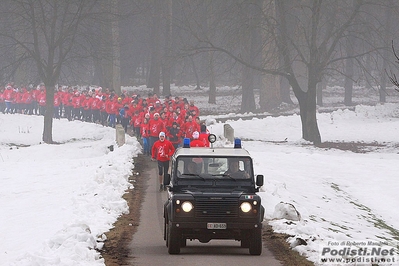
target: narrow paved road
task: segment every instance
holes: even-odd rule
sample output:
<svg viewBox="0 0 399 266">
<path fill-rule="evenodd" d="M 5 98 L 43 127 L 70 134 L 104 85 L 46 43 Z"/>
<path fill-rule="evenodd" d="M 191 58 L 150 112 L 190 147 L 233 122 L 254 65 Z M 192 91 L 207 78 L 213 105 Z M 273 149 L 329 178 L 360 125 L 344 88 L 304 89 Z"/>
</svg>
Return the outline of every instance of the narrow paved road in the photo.
<svg viewBox="0 0 399 266">
<path fill-rule="evenodd" d="M 205 265 L 209 266 L 214 265 L 226 265 L 230 266 L 235 265 L 269 265 L 267 266 L 281 265 L 281 263 L 275 259 L 268 249 L 264 247 L 261 256 L 253 256 L 249 255 L 248 249 L 240 248 L 240 244 L 238 241 L 220 240 L 212 240 L 206 244 L 201 243 L 197 241 L 187 241 L 187 247 L 181 249 L 180 255 L 169 255 L 163 237 L 163 205 L 167 198 L 167 192 L 158 192 L 159 187 L 157 179 L 156 163 L 152 162 L 150 168 L 141 173 L 141 178 L 148 178 L 147 189 L 142 203 L 140 221 L 137 232 L 133 235 L 133 240 L 129 245 L 131 252 L 131 259 L 128 265 L 142 266 L 153 265 L 155 266 L 160 265 L 164 266 L 171 265 L 175 266 L 184 265 L 188 265 L 192 266 L 199 265 Z"/>
</svg>

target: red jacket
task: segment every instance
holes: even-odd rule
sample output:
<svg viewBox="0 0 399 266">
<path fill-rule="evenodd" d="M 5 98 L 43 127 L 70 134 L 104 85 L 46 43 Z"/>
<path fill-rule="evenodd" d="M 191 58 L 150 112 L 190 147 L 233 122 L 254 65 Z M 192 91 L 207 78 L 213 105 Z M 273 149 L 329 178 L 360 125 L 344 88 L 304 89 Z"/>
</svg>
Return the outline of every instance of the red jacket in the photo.
<svg viewBox="0 0 399 266">
<path fill-rule="evenodd" d="M 14 100 L 13 102 L 18 104 L 22 103 L 22 93 L 18 91 L 15 91 L 14 96 Z"/>
<path fill-rule="evenodd" d="M 40 106 L 46 106 L 46 95 L 45 91 L 41 91 L 41 92 L 38 96 L 37 101 Z"/>
<path fill-rule="evenodd" d="M 8 88 L 7 90 L 7 87 L 3 93 L 4 100 L 7 102 L 12 102 L 14 98 L 15 94 L 15 93 L 12 88 Z"/>
<path fill-rule="evenodd" d="M 196 139 L 190 142 L 190 147 L 205 147 L 205 145 L 203 141 L 198 139 Z"/>
<path fill-rule="evenodd" d="M 54 99 L 53 103 L 54 107 L 59 107 L 61 103 L 61 99 L 57 93 L 54 94 Z"/>
<path fill-rule="evenodd" d="M 147 123 L 141 123 L 140 127 L 140 131 L 142 138 L 148 138 L 149 136 L 149 124 Z"/>
<path fill-rule="evenodd" d="M 190 111 L 195 111 L 195 113 L 196 111 L 195 116 L 199 116 L 199 112 L 200 114 L 199 109 L 198 107 L 194 105 L 190 105 L 189 108 Z"/>
<path fill-rule="evenodd" d="M 37 89 L 34 89 L 32 92 L 32 96 L 33 100 L 37 102 L 40 94 L 41 94 L 41 91 Z"/>
<path fill-rule="evenodd" d="M 76 95 L 72 98 L 71 103 L 73 107 L 73 108 L 77 109 L 75 108 L 80 108 L 81 106 L 81 97 L 77 95 Z"/>
<path fill-rule="evenodd" d="M 205 132 L 201 132 L 199 135 L 199 136 L 198 140 L 202 141 L 204 143 L 204 147 L 210 147 L 210 143 L 208 139 L 209 133 Z"/>
<path fill-rule="evenodd" d="M 64 106 L 72 106 L 72 100 L 73 96 L 72 93 L 67 92 L 63 94 L 62 98 L 62 102 Z"/>
<path fill-rule="evenodd" d="M 106 111 L 106 101 L 104 100 L 100 100 L 98 103 L 99 109 L 100 111 L 105 113 Z"/>
<path fill-rule="evenodd" d="M 101 100 L 99 98 L 95 97 L 91 99 L 93 100 L 92 101 L 91 104 L 90 109 L 95 110 L 100 110 L 100 106 L 101 108 L 100 104 Z"/>
<path fill-rule="evenodd" d="M 175 149 L 173 145 L 169 140 L 165 139 L 162 141 L 159 140 L 155 142 L 152 148 L 152 158 L 156 159 L 163 162 L 165 161 L 169 161 L 175 150 Z"/>
<path fill-rule="evenodd" d="M 141 125 L 143 120 L 142 116 L 138 115 L 140 114 L 135 114 L 131 117 L 131 121 L 130 124 L 137 128 L 141 126 L 139 125 Z"/>
<path fill-rule="evenodd" d="M 156 119 L 150 119 L 149 124 L 150 132 L 150 136 L 153 137 L 158 137 L 158 136 L 160 132 L 165 130 L 164 127 L 163 121 L 160 119 L 154 120 Z"/>
<path fill-rule="evenodd" d="M 194 121 L 189 121 L 185 123 L 181 126 L 181 128 L 182 130 L 185 138 L 192 138 L 192 135 L 194 131 L 200 131 L 200 125 Z"/>
</svg>

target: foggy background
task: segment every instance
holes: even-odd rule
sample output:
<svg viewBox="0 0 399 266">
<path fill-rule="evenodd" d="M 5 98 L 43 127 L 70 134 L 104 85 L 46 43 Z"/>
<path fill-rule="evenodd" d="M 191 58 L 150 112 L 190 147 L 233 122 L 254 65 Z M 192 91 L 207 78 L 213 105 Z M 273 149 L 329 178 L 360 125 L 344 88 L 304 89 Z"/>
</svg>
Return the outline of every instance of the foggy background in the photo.
<svg viewBox="0 0 399 266">
<path fill-rule="evenodd" d="M 351 105 L 354 85 L 374 90 L 383 103 L 390 94 L 386 87 L 391 85 L 387 74 L 396 74 L 396 64 L 392 46 L 399 45 L 397 40 L 398 10 L 399 2 L 392 0 L 371 1 L 351 0 L 342 1 L 290 0 L 215 0 L 51 0 L 5 0 L 0 2 L 0 73 L 1 85 L 14 81 L 16 86 L 36 85 L 42 82 L 48 87 L 55 85 L 92 85 L 111 88 L 120 93 L 122 86 L 146 85 L 159 95 L 170 94 L 170 84 L 183 85 L 193 85 L 209 88 L 209 103 L 216 103 L 216 86 L 239 85 L 242 90 L 241 111 L 254 111 L 258 105 L 263 110 L 271 110 L 284 102 L 291 103 L 290 90 L 294 90 L 296 98 L 303 98 L 302 92 L 308 93 L 310 98 L 314 98 L 318 105 L 322 105 L 322 91 L 327 85 L 342 86 L 345 90 L 344 104 Z M 260 95 L 259 102 L 255 102 L 254 92 Z"/>
</svg>

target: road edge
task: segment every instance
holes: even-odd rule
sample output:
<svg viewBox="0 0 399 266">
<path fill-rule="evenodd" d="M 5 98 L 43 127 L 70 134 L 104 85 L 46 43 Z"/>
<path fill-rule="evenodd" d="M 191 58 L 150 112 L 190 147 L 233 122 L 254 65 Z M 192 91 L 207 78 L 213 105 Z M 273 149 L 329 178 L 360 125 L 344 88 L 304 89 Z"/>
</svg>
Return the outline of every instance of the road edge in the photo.
<svg viewBox="0 0 399 266">
<path fill-rule="evenodd" d="M 150 177 L 143 174 L 145 169 L 149 167 L 154 167 L 150 162 L 149 158 L 143 155 L 139 155 L 138 157 L 134 157 L 134 167 L 132 170 L 132 174 L 129 178 L 129 182 L 133 184 L 134 188 L 127 190 L 123 197 L 126 200 L 129 207 L 129 213 L 121 215 L 115 223 L 113 228 L 106 232 L 107 239 L 104 243 L 103 247 L 99 252 L 104 259 L 106 266 L 115 266 L 128 265 L 133 257 L 129 249 L 129 244 L 133 239 L 135 233 L 140 222 L 141 208 L 141 202 L 145 195 L 148 181 Z M 288 235 L 275 233 L 267 221 L 263 223 L 263 231 L 262 235 L 263 245 L 268 248 L 276 259 L 280 261 L 282 265 L 289 266 L 298 266 L 296 265 L 310 266 L 314 264 L 301 255 L 296 251 L 291 249 L 287 241 Z"/>
</svg>

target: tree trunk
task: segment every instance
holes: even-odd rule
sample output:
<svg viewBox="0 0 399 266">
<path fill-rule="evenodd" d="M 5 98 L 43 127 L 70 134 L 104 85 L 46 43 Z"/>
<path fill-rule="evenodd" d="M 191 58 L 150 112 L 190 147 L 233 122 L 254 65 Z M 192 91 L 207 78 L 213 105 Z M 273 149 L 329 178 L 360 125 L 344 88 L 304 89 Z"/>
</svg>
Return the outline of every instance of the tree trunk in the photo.
<svg viewBox="0 0 399 266">
<path fill-rule="evenodd" d="M 164 14 L 165 14 L 165 43 L 163 60 L 162 73 L 162 81 L 163 89 L 162 94 L 165 95 L 170 95 L 171 93 L 171 86 L 170 88 L 171 80 L 171 74 L 172 60 L 171 56 L 172 24 L 172 0 L 169 0 L 164 3 L 166 6 Z"/>
<path fill-rule="evenodd" d="M 389 52 L 388 49 L 384 49 L 382 53 L 383 54 L 382 71 L 380 71 L 380 82 L 381 84 L 379 90 L 379 99 L 381 103 L 385 103 L 386 101 L 386 86 L 387 78 L 385 73 L 383 72 L 387 69 L 388 65 Z M 389 3 L 389 4 L 385 10 L 385 23 L 386 27 L 384 29 L 385 37 L 385 41 L 390 40 L 392 33 L 389 31 L 391 31 L 392 19 L 392 10 L 391 6 L 393 5 L 392 0 L 387 2 Z M 385 46 L 389 47 L 389 44 Z"/>
<path fill-rule="evenodd" d="M 251 69 L 247 67 L 243 67 L 242 74 L 242 97 L 241 108 L 240 112 L 242 113 L 254 111 L 256 108 L 256 106 L 254 98 L 254 92 L 253 83 L 254 77 Z"/>
<path fill-rule="evenodd" d="M 265 74 L 262 79 L 263 85 L 264 87 L 261 89 L 260 94 L 260 100 L 259 105 L 260 103 L 261 110 L 268 111 L 270 111 L 278 107 L 281 103 L 281 98 L 279 85 L 280 77 L 278 76 Z"/>
<path fill-rule="evenodd" d="M 213 53 L 215 52 L 209 52 L 209 80 L 210 78 L 209 85 L 209 96 L 208 103 L 215 104 L 216 104 L 216 90 L 215 77 L 213 61 Z"/>
<path fill-rule="evenodd" d="M 323 106 L 323 91 L 325 90 L 326 86 L 326 82 L 323 81 L 317 84 L 317 90 L 316 95 L 317 99 L 316 102 L 318 106 Z"/>
<path fill-rule="evenodd" d="M 44 116 L 44 126 L 42 138 L 43 141 L 48 144 L 53 144 L 52 131 L 53 120 L 54 110 L 54 103 L 55 83 L 51 82 L 47 84 L 45 82 L 46 92 L 46 110 Z"/>
<path fill-rule="evenodd" d="M 352 106 L 353 85 L 353 80 L 354 68 L 353 59 L 349 58 L 344 61 L 346 62 L 345 69 L 345 77 L 344 86 L 345 90 L 344 99 L 344 104 L 348 106 Z M 349 39 L 346 50 L 347 54 L 347 56 L 353 56 L 354 52 L 353 45 L 354 38 L 349 37 Z"/>
<path fill-rule="evenodd" d="M 101 69 L 100 74 L 101 86 L 107 88 L 114 89 L 112 79 L 113 81 L 113 44 L 112 27 L 112 23 L 108 23 L 113 19 L 109 11 L 110 9 L 110 1 L 104 1 L 100 3 L 103 11 L 106 17 L 106 21 L 101 22 L 101 26 L 100 28 L 101 32 L 100 45 L 98 57 L 100 62 L 100 67 Z"/>
<path fill-rule="evenodd" d="M 151 44 L 151 58 L 149 76 L 148 80 L 147 87 L 153 88 L 154 93 L 159 95 L 160 91 L 160 72 L 161 68 L 160 47 L 160 29 L 159 31 L 161 25 L 160 21 L 161 13 L 160 7 L 161 3 L 157 0 L 154 0 L 153 3 L 152 25 L 151 32 L 151 36 L 150 40 Z"/>
<path fill-rule="evenodd" d="M 291 92 L 290 88 L 291 89 L 290 85 L 288 81 L 285 77 L 280 77 L 280 91 L 281 101 L 285 103 L 292 104 L 293 104 L 290 93 Z"/>
<path fill-rule="evenodd" d="M 267 75 L 265 74 L 262 79 L 263 86 L 260 91 L 260 96 L 259 103 L 261 110 L 269 111 L 279 106 L 282 102 L 280 91 L 280 77 L 271 75 Z M 263 45 L 262 51 L 262 55 L 264 58 L 268 58 L 268 54 L 272 51 L 276 50 L 276 41 L 271 42 L 269 41 L 275 33 L 271 34 L 267 34 L 264 30 L 261 37 L 263 43 L 267 43 L 267 45 Z M 277 13 L 276 6 L 273 0 L 265 0 L 258 3 L 263 5 L 263 9 L 266 14 L 270 17 L 277 19 Z M 280 64 L 280 59 L 278 54 L 274 57 L 266 60 L 268 63 L 266 67 L 267 68 L 273 69 L 273 67 Z"/>
<path fill-rule="evenodd" d="M 190 60 L 192 64 L 192 68 L 194 73 L 197 85 L 195 89 L 197 90 L 201 89 L 199 76 L 198 73 L 195 63 L 195 62 L 192 56 L 190 56 Z"/>
<path fill-rule="evenodd" d="M 112 86 L 116 93 L 119 95 L 121 94 L 121 85 L 120 62 L 120 48 L 119 27 L 118 4 L 119 0 L 112 0 L 111 3 L 111 11 L 113 18 L 111 24 L 112 47 Z"/>
<path fill-rule="evenodd" d="M 321 137 L 318 126 L 317 122 L 316 111 L 316 84 L 312 85 L 309 85 L 308 91 L 304 95 L 303 99 L 299 100 L 300 110 L 300 114 L 302 125 L 302 135 L 303 139 L 311 142 L 315 145 L 319 145 L 321 142 Z"/>
</svg>

